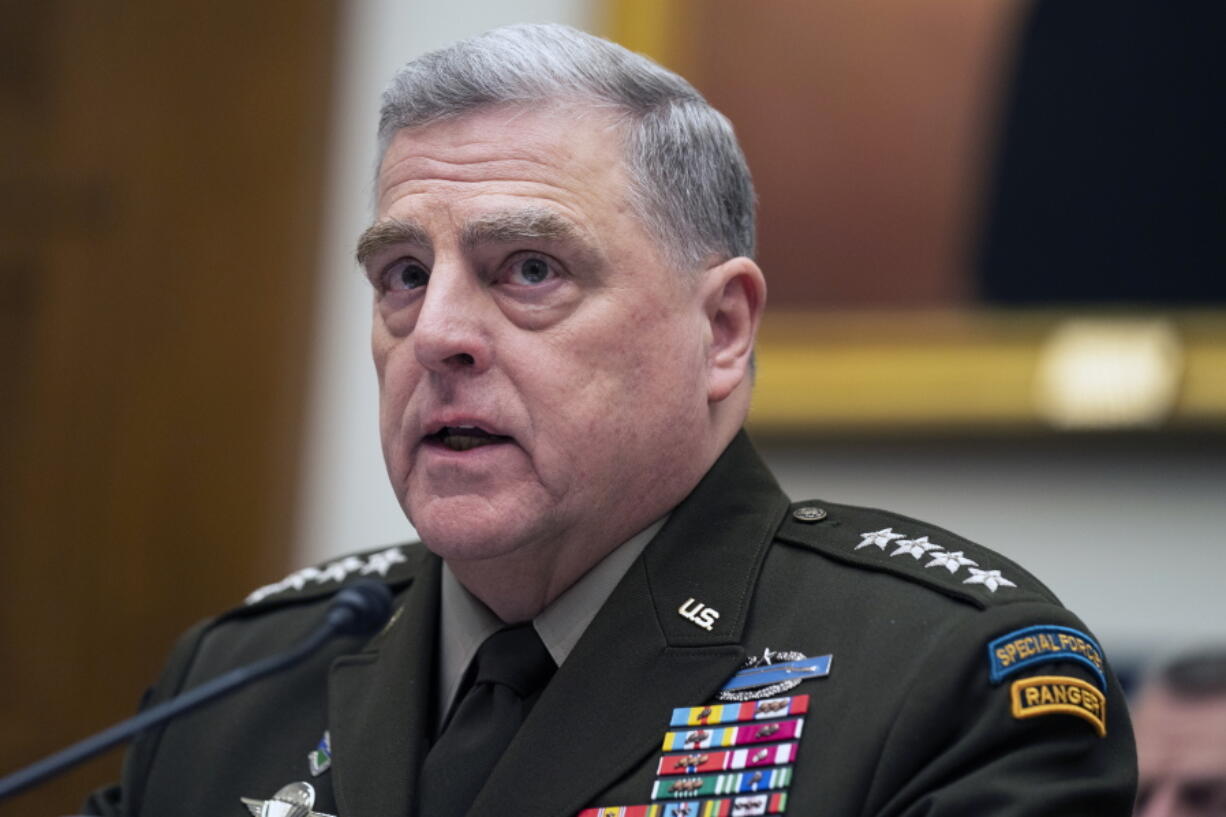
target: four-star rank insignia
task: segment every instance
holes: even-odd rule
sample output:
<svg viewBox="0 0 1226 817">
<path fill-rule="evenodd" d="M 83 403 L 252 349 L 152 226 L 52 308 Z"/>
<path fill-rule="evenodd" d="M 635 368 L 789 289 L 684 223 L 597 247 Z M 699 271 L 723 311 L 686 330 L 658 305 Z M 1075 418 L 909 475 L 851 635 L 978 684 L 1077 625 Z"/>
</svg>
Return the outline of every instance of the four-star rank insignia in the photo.
<svg viewBox="0 0 1226 817">
<path fill-rule="evenodd" d="M 354 574 L 369 576 L 376 574 L 385 578 L 393 565 L 407 562 L 402 547 L 397 546 L 364 556 L 347 556 L 321 567 L 308 567 L 294 572 L 277 582 L 260 587 L 247 596 L 244 604 L 253 605 L 267 598 L 288 590 L 300 591 L 307 587 L 332 582 L 342 582 Z"/>
<path fill-rule="evenodd" d="M 989 592 L 995 594 L 999 588 L 1016 588 L 1017 584 L 1005 577 L 999 569 L 981 569 L 978 562 L 966 556 L 963 551 L 950 550 L 943 545 L 929 541 L 928 536 L 909 538 L 906 534 L 894 532 L 891 527 L 879 530 L 859 533 L 861 540 L 852 550 L 875 547 L 884 553 L 888 547 L 895 548 L 888 554 L 891 559 L 901 556 L 909 556 L 918 561 L 925 560 L 924 568 L 944 568 L 952 576 L 958 576 L 964 567 L 967 571 L 968 576 L 959 582 L 964 585 L 981 585 Z"/>
<path fill-rule="evenodd" d="M 315 800 L 315 789 L 307 782 L 294 782 L 283 787 L 267 800 L 260 800 L 244 797 L 240 799 L 254 817 L 332 817 L 334 816 L 311 810 Z"/>
</svg>

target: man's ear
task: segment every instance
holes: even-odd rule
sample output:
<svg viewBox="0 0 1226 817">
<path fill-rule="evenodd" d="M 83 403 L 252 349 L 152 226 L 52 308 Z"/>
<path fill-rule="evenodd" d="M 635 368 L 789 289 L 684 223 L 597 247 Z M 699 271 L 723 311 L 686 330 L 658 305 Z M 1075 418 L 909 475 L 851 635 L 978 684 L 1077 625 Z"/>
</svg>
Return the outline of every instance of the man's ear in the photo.
<svg viewBox="0 0 1226 817">
<path fill-rule="evenodd" d="M 736 257 L 707 270 L 703 285 L 703 302 L 708 325 L 709 344 L 707 357 L 708 401 L 714 403 L 724 400 L 750 375 L 751 355 L 766 300 L 766 285 L 763 273 L 753 260 L 745 257 Z"/>
</svg>

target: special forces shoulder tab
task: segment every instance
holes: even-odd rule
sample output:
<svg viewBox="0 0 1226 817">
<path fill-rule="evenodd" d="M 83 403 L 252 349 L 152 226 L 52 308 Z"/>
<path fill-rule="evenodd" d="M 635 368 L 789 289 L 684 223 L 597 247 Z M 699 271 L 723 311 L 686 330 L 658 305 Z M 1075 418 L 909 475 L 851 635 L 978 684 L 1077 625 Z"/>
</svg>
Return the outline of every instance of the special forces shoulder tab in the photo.
<svg viewBox="0 0 1226 817">
<path fill-rule="evenodd" d="M 394 585 L 407 576 L 409 563 L 417 548 L 404 544 L 341 557 L 316 566 L 307 567 L 296 571 L 276 582 L 259 587 L 246 597 L 244 604 L 249 607 L 269 600 L 298 599 L 335 592 L 343 582 L 351 577 L 362 576 L 374 576 Z"/>
<path fill-rule="evenodd" d="M 1071 661 L 1083 664 L 1093 672 L 1100 688 L 1105 691 L 1108 687 L 1105 672 L 1106 661 L 1102 649 L 1094 638 L 1087 633 L 1068 626 L 1048 624 L 1030 626 L 1007 633 L 991 641 L 987 646 L 990 679 L 993 684 L 999 684 L 1009 676 L 1040 664 L 1061 661 Z"/>
<path fill-rule="evenodd" d="M 818 551 L 845 563 L 900 576 L 983 607 L 1013 601 L 1056 601 L 1054 595 L 1036 579 L 1016 564 L 991 550 L 944 530 L 914 519 L 880 510 L 809 501 L 795 504 L 781 526 L 777 536 L 782 540 Z"/>
</svg>

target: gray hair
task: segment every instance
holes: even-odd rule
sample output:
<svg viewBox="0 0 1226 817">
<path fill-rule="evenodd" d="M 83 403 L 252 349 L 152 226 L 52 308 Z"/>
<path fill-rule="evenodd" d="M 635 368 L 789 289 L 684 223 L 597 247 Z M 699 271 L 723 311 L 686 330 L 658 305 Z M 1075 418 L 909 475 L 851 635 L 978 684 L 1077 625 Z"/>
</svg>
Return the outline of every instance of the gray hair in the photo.
<svg viewBox="0 0 1226 817">
<path fill-rule="evenodd" d="M 400 69 L 384 93 L 378 133 L 380 162 L 396 132 L 494 105 L 575 102 L 612 110 L 622 121 L 625 162 L 631 185 L 631 203 L 647 230 L 660 242 L 671 261 L 681 267 L 696 267 L 713 253 L 722 259 L 753 255 L 755 248 L 755 201 L 748 168 L 729 121 L 680 76 L 611 42 L 556 23 L 502 27 L 416 58 Z"/>
<path fill-rule="evenodd" d="M 1198 700 L 1208 698 L 1226 696 L 1226 645 L 1217 645 L 1181 655 L 1166 665 L 1162 670 L 1158 682 L 1177 697 L 1188 700 Z"/>
</svg>

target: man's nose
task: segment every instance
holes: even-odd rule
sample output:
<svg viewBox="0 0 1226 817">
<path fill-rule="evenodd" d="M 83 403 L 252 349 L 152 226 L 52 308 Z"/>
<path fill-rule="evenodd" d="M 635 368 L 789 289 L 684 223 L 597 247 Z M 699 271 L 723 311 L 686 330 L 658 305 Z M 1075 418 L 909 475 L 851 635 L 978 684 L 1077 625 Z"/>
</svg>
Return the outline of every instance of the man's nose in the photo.
<svg viewBox="0 0 1226 817">
<path fill-rule="evenodd" d="M 412 333 L 416 357 L 423 366 L 435 372 L 482 371 L 489 367 L 492 357 L 488 312 L 496 307 L 490 299 L 488 290 L 475 274 L 458 264 L 436 264 L 431 274 Z"/>
</svg>

